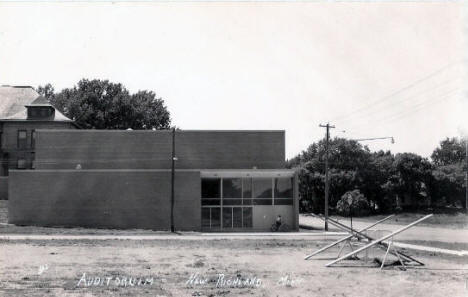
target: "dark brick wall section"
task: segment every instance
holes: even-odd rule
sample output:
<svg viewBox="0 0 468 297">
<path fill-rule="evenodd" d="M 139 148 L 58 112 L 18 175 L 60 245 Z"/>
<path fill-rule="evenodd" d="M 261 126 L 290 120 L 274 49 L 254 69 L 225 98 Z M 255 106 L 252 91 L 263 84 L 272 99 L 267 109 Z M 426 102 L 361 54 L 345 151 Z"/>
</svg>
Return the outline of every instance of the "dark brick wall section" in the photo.
<svg viewBox="0 0 468 297">
<path fill-rule="evenodd" d="M 6 176 L 0 176 L 0 200 L 8 200 L 8 179 L 10 179 Z"/>
<path fill-rule="evenodd" d="M 228 169 L 249 169 L 256 167 L 259 169 L 276 169 L 285 168 L 285 136 L 284 131 L 183 131 L 176 134 L 176 154 L 178 158 L 177 164 L 178 168 Z"/>
<path fill-rule="evenodd" d="M 84 169 L 171 169 L 172 136 L 170 131 L 118 131 L 96 130 L 72 130 L 64 131 L 38 130 L 36 142 L 36 169 L 74 169 L 78 163 Z M 178 169 L 249 169 L 255 167 L 259 169 L 277 169 L 285 167 L 285 136 L 284 131 L 176 131 L 176 154 L 178 158 L 176 165 Z"/>
<path fill-rule="evenodd" d="M 9 187 L 9 222 L 18 225 L 57 226 L 76 226 L 102 228 L 138 228 L 158 230 L 170 230 L 170 171 L 124 170 L 42 170 L 20 171 L 11 171 Z M 175 206 L 175 224 L 177 230 L 200 230 L 201 219 L 200 198 L 200 174 L 196 171 L 178 171 L 176 175 Z"/>
</svg>

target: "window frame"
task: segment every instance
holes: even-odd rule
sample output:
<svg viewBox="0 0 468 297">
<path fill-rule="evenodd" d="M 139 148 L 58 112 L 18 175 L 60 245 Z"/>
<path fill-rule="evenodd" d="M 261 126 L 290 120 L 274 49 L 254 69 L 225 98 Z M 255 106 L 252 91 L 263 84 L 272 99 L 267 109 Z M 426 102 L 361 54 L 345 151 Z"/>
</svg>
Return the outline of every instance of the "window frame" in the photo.
<svg viewBox="0 0 468 297">
<path fill-rule="evenodd" d="M 27 130 L 23 129 L 19 129 L 21 130 L 17 130 L 17 148 L 20 149 L 26 149 L 27 147 Z M 25 134 L 25 136 L 23 140 L 22 138 L 21 140 L 20 135 L 23 131 Z M 24 140 L 24 145 L 23 147 L 19 144 L 23 142 Z"/>
<path fill-rule="evenodd" d="M 35 147 L 36 137 L 37 135 L 36 136 L 36 131 L 37 130 L 33 129 L 31 131 L 31 148 L 34 149 Z"/>
<path fill-rule="evenodd" d="M 16 165 L 17 169 L 27 169 L 27 161 L 26 159 L 22 157 L 18 157 L 17 160 L 17 167 Z M 23 164 L 25 165 L 21 166 L 20 165 L 20 161 L 21 161 L 25 162 Z"/>
</svg>

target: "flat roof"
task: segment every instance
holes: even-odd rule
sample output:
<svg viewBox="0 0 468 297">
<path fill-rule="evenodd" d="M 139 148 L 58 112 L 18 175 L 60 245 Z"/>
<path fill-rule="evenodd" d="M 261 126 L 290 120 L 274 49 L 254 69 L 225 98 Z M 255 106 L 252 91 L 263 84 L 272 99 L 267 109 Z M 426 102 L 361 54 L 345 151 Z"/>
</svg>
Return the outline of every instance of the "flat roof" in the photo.
<svg viewBox="0 0 468 297">
<path fill-rule="evenodd" d="M 281 177 L 293 177 L 296 171 L 293 169 L 177 169 L 176 167 L 175 172 L 200 172 L 201 177 L 211 177 L 215 178 L 226 177 L 272 177 L 276 176 Z M 10 172 L 84 172 L 171 172 L 171 169 L 32 169 L 28 170 L 20 169 L 11 169 Z"/>
<path fill-rule="evenodd" d="M 35 131 L 54 132 L 68 132 L 72 133 L 87 132 L 121 132 L 119 133 L 128 132 L 151 133 L 158 132 L 171 133 L 172 131 L 171 129 L 151 130 L 128 130 L 106 129 L 78 129 L 74 130 L 66 129 L 38 129 Z M 233 132 L 240 132 L 238 133 L 247 132 L 285 132 L 285 130 L 199 130 L 191 129 L 185 130 L 176 130 L 176 132 Z"/>
</svg>

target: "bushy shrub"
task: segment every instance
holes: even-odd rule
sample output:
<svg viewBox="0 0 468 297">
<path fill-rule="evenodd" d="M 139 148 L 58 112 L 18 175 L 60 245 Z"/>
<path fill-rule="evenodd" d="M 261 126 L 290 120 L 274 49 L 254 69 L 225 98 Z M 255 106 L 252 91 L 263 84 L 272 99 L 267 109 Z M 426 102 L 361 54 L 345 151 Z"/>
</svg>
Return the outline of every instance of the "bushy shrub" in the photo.
<svg viewBox="0 0 468 297">
<path fill-rule="evenodd" d="M 370 206 L 367 200 L 364 195 L 360 193 L 358 189 L 351 191 L 349 191 L 342 195 L 340 200 L 337 202 L 336 209 L 337 213 L 344 216 L 349 216 L 352 212 L 352 216 L 364 216 L 370 214 Z"/>
</svg>

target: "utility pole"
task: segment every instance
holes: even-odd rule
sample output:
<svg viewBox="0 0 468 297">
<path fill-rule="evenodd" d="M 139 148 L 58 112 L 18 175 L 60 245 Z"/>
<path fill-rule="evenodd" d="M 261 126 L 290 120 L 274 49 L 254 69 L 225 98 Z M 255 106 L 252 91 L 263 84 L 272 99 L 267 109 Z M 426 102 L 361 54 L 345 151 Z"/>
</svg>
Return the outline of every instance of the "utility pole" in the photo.
<svg viewBox="0 0 468 297">
<path fill-rule="evenodd" d="M 328 211 L 329 205 L 328 207 L 329 201 L 329 166 L 328 162 L 329 156 L 329 142 L 330 134 L 329 132 L 330 128 L 335 128 L 335 126 L 332 126 L 328 123 L 325 125 L 320 124 L 319 127 L 327 128 L 326 129 L 326 138 L 325 136 L 326 142 L 326 148 L 325 169 L 325 215 L 325 231 L 328 231 Z"/>
<path fill-rule="evenodd" d="M 174 198 L 175 170 L 175 163 L 176 159 L 175 152 L 175 135 L 176 131 L 173 127 L 172 134 L 172 159 L 171 178 L 171 232 L 175 232 L 174 219 Z"/>
</svg>

